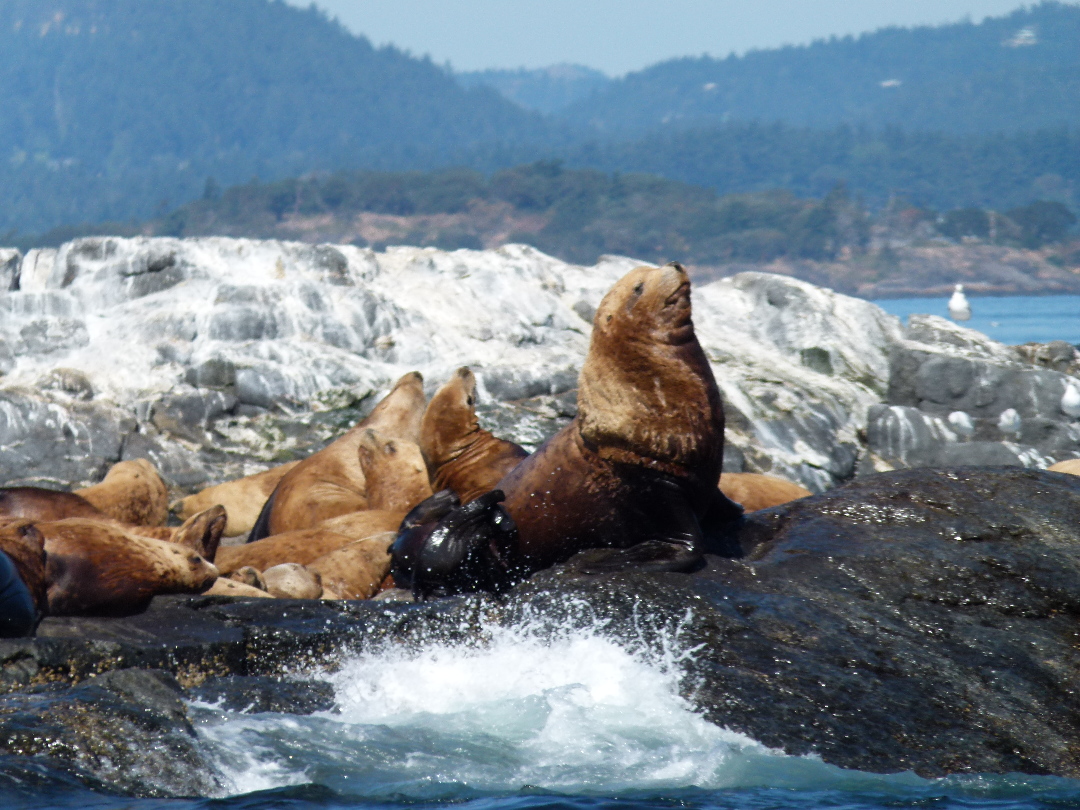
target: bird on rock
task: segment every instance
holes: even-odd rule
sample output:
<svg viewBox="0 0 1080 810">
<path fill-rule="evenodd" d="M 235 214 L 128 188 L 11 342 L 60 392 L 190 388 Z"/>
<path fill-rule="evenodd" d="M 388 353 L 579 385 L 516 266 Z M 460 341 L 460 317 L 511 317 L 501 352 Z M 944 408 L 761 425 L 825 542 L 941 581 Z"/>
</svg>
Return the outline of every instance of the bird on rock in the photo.
<svg viewBox="0 0 1080 810">
<path fill-rule="evenodd" d="M 951 318 L 956 321 L 966 321 L 971 319 L 971 307 L 964 293 L 962 284 L 956 284 L 954 291 L 948 303 L 948 309 Z"/>
</svg>

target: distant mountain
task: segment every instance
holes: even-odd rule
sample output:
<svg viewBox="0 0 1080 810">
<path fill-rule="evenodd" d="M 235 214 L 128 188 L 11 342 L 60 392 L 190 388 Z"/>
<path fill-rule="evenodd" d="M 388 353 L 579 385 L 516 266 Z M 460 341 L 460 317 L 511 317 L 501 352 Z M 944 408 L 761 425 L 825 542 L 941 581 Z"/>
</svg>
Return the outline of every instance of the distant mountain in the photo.
<svg viewBox="0 0 1080 810">
<path fill-rule="evenodd" d="M 0 0 L 0 229 L 34 230 L 61 222 L 145 215 L 199 195 L 208 175 L 225 184 L 364 163 L 376 159 L 404 162 L 419 148 L 430 160 L 461 147 L 504 140 L 518 143 L 550 138 L 549 129 L 538 114 L 527 112 L 487 87 L 463 88 L 443 69 L 389 47 L 375 48 L 314 9 L 303 10 L 272 0 Z"/>
<path fill-rule="evenodd" d="M 525 108 L 548 114 L 557 113 L 610 84 L 612 80 L 602 72 L 585 66 L 568 64 L 560 64 L 540 69 L 490 70 L 458 73 L 457 80 L 463 86 L 469 88 L 481 86 L 491 87 L 512 101 Z"/>
<path fill-rule="evenodd" d="M 1066 124 L 1080 126 L 1080 6 L 1048 2 L 1001 17 L 937 27 L 889 28 L 857 37 L 834 38 L 803 46 L 752 52 L 740 57 L 676 59 L 630 74 L 564 111 L 566 120 L 604 137 L 630 138 L 655 130 L 738 122 L 784 122 L 799 126 L 830 128 L 843 123 L 873 127 L 897 125 L 913 130 L 971 133 L 1029 130 Z"/>
</svg>

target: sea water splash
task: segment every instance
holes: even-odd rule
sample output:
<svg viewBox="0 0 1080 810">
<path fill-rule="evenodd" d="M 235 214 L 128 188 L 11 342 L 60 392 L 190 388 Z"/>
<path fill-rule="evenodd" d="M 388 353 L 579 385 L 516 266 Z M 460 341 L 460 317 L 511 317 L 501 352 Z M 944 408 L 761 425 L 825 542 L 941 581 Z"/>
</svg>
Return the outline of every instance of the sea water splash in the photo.
<svg viewBox="0 0 1080 810">
<path fill-rule="evenodd" d="M 336 709 L 308 717 L 269 714 L 239 715 L 201 708 L 199 734 L 215 751 L 232 795 L 312 783 L 330 789 L 336 797 L 379 802 L 455 802 L 553 792 L 567 797 L 683 798 L 692 805 L 708 794 L 781 789 L 801 792 L 885 795 L 904 800 L 954 794 L 968 798 L 1022 796 L 1054 787 L 1028 779 L 982 778 L 925 781 L 911 774 L 877 775 L 842 770 L 812 757 L 790 757 L 707 721 L 682 694 L 687 686 L 686 665 L 695 652 L 684 636 L 686 618 L 642 629 L 636 639 L 617 639 L 602 619 L 552 628 L 552 622 L 530 617 L 510 627 L 486 624 L 479 640 L 404 645 L 390 643 L 348 658 L 339 669 L 318 675 L 335 689 Z M 797 806 L 795 795 L 775 806 Z"/>
</svg>

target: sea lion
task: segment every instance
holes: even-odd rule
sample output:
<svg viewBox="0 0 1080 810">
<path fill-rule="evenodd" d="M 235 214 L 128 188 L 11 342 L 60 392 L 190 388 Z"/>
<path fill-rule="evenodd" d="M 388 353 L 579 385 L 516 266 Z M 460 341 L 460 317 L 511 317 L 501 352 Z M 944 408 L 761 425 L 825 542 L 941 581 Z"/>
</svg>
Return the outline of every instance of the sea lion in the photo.
<svg viewBox="0 0 1080 810">
<path fill-rule="evenodd" d="M 75 517 L 109 519 L 106 515 L 84 498 L 74 493 L 57 491 L 38 487 L 0 487 L 0 517 L 21 518 L 32 521 L 52 521 Z"/>
<path fill-rule="evenodd" d="M 396 537 L 395 532 L 385 532 L 369 538 L 353 542 L 313 561 L 306 566 L 320 575 L 324 588 L 331 590 L 344 599 L 368 599 L 378 593 L 389 572 L 390 558 L 389 547 Z"/>
<path fill-rule="evenodd" d="M 127 532 L 139 536 L 174 543 L 188 547 L 213 562 L 218 547 L 227 521 L 227 514 L 223 506 L 217 505 L 190 517 L 180 527 L 152 526 L 144 526 L 125 524 L 105 518 L 87 518 L 115 525 Z"/>
<path fill-rule="evenodd" d="M 405 513 L 433 494 L 427 468 L 419 446 L 409 440 L 389 438 L 371 429 L 365 429 L 361 434 L 358 450 L 358 457 L 364 477 L 368 510 L 399 511 Z"/>
<path fill-rule="evenodd" d="M 260 571 L 282 563 L 293 562 L 306 565 L 321 557 L 355 541 L 386 532 L 396 532 L 404 516 L 402 512 L 389 512 L 377 510 L 368 510 L 343 517 L 314 528 L 281 533 L 239 546 L 223 546 L 218 549 L 215 562 L 223 575 L 227 575 L 245 566 L 250 566 Z"/>
<path fill-rule="evenodd" d="M 751 473 L 723 473 L 719 483 L 720 489 L 729 499 L 739 504 L 748 512 L 769 508 L 812 495 L 809 490 L 799 485 L 774 476 Z"/>
<path fill-rule="evenodd" d="M 386 438 L 403 439 L 418 444 L 420 424 L 426 403 L 420 373 L 412 372 L 400 378 L 391 391 L 364 420 L 330 445 L 302 461 L 282 478 L 264 506 L 248 538 L 249 543 L 272 535 L 314 527 L 324 520 L 369 508 L 364 477 L 358 454 L 361 438 L 365 429 L 375 429 Z"/>
<path fill-rule="evenodd" d="M 297 599 L 317 599 L 323 596 L 323 589 L 320 576 L 305 566 L 295 563 L 284 563 L 272 567 L 264 571 L 263 575 L 269 595 L 276 598 Z"/>
<path fill-rule="evenodd" d="M 219 504 L 225 507 L 228 517 L 224 536 L 231 537 L 249 534 L 267 500 L 283 476 L 298 465 L 300 461 L 292 461 L 253 475 L 209 487 L 181 500 L 176 508 L 181 519 L 186 519 L 211 507 Z"/>
<path fill-rule="evenodd" d="M 1068 459 L 1056 463 L 1047 468 L 1048 471 L 1060 472 L 1075 475 L 1080 475 L 1080 459 Z"/>
<path fill-rule="evenodd" d="M 528 455 L 527 451 L 512 442 L 499 439 L 481 428 L 475 412 L 475 377 L 470 369 L 462 366 L 433 396 L 425 411 L 420 430 L 420 446 L 427 464 L 433 490 L 452 489 L 464 504 L 495 488 L 496 484 Z"/>
<path fill-rule="evenodd" d="M 131 534 L 117 524 L 79 518 L 37 524 L 46 541 L 49 614 L 54 615 L 130 615 L 143 611 L 156 594 L 199 593 L 209 588 L 219 574 L 214 565 L 192 550 L 177 544 Z"/>
<path fill-rule="evenodd" d="M 274 598 L 264 590 L 241 582 L 219 577 L 208 590 L 204 591 L 205 595 L 255 598 Z"/>
<path fill-rule="evenodd" d="M 168 515 L 168 491 L 166 485 L 151 462 L 142 458 L 114 464 L 100 483 L 87 488 L 76 490 L 75 494 L 83 498 L 108 517 L 125 524 L 149 526 L 164 526 Z"/>
<path fill-rule="evenodd" d="M 44 536 L 31 522 L 24 520 L 9 520 L 0 525 L 0 638 L 31 636 L 48 608 L 45 543 Z"/>
<path fill-rule="evenodd" d="M 724 418 L 720 394 L 706 357 L 696 337 L 692 320 L 689 276 L 673 262 L 660 268 L 637 267 L 613 286 L 596 311 L 590 347 L 579 378 L 578 414 L 569 424 L 497 483 L 506 500 L 500 507 L 497 491 L 451 511 L 428 538 L 413 567 L 413 587 L 419 596 L 457 592 L 472 587 L 501 588 L 586 549 L 610 548 L 580 568 L 585 573 L 600 573 L 630 568 L 649 571 L 691 571 L 703 564 L 705 551 L 733 556 L 740 554 L 733 532 L 743 511 L 717 488 L 722 467 Z M 480 576 L 461 576 L 462 566 L 471 566 Z M 487 499 L 487 510 L 476 510 L 473 505 Z"/>
</svg>

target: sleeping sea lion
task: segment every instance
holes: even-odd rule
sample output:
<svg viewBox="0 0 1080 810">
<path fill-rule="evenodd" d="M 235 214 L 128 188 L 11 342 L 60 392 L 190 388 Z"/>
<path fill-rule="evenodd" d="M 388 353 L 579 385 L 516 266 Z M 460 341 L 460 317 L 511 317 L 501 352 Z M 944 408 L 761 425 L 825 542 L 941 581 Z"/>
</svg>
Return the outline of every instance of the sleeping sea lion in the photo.
<svg viewBox="0 0 1080 810">
<path fill-rule="evenodd" d="M 344 599 L 369 599 L 378 592 L 390 569 L 390 558 L 389 547 L 396 537 L 395 532 L 385 532 L 368 538 L 352 542 L 309 563 L 307 567 L 320 575 L 324 588 L 331 590 Z"/>
<path fill-rule="evenodd" d="M 87 488 L 76 490 L 75 494 L 83 498 L 108 517 L 125 524 L 149 526 L 164 526 L 168 515 L 168 493 L 166 485 L 151 462 L 141 458 L 114 464 L 100 483 Z"/>
<path fill-rule="evenodd" d="M 262 571 L 279 564 L 292 562 L 306 565 L 321 557 L 358 540 L 387 532 L 396 532 L 404 516 L 403 512 L 391 512 L 376 510 L 368 510 L 341 517 L 314 528 L 280 533 L 245 545 L 219 547 L 214 561 L 224 577 L 246 565 Z"/>
<path fill-rule="evenodd" d="M 706 357 L 696 337 L 691 316 L 690 280 L 682 266 L 672 263 L 660 268 L 638 267 L 622 278 L 605 296 L 596 312 L 590 348 L 579 378 L 578 413 L 574 420 L 498 482 L 506 503 L 501 507 L 497 490 L 450 512 L 430 535 L 413 561 L 413 588 L 420 597 L 480 587 L 501 588 L 589 548 L 611 548 L 582 567 L 583 573 L 600 573 L 630 568 L 651 571 L 690 571 L 704 564 L 704 552 L 738 555 L 734 532 L 743 511 L 717 488 L 722 467 L 724 418 L 720 394 Z M 479 572 L 481 578 L 460 575 L 463 566 Z M 483 500 L 489 501 L 484 510 L 475 506 Z"/>
<path fill-rule="evenodd" d="M 451 489 L 465 504 L 491 489 L 523 459 L 528 456 L 528 452 L 514 443 L 499 439 L 481 428 L 475 412 L 475 377 L 470 369 L 462 367 L 433 396 L 425 411 L 420 430 L 420 446 L 427 464 L 432 486 L 435 491 Z"/>
<path fill-rule="evenodd" d="M 742 506 L 746 512 L 769 508 L 812 495 L 809 490 L 799 485 L 777 477 L 762 474 L 748 473 L 724 473 L 721 477 L 719 484 L 721 490 L 728 498 Z"/>
<path fill-rule="evenodd" d="M 369 508 L 364 477 L 358 454 L 359 446 L 364 430 L 370 428 L 378 430 L 384 437 L 418 442 L 420 424 L 426 402 L 420 373 L 412 372 L 400 378 L 391 391 L 374 409 L 369 416 L 329 446 L 305 459 L 283 477 L 264 506 L 248 538 L 249 542 L 285 532 L 312 528 L 324 520 Z"/>
<path fill-rule="evenodd" d="M 0 523 L 0 638 L 31 636 L 48 607 L 47 592 L 46 559 L 43 535 L 29 520 L 11 520 Z"/>
<path fill-rule="evenodd" d="M 139 536 L 126 531 L 119 524 L 78 518 L 37 524 L 45 539 L 49 613 L 53 615 L 129 615 L 142 612 L 156 594 L 199 593 L 210 587 L 218 576 L 216 567 L 194 551 L 181 545 Z"/>
<path fill-rule="evenodd" d="M 209 487 L 180 501 L 177 511 L 182 519 L 187 519 L 215 505 L 223 505 L 227 512 L 227 523 L 224 536 L 233 537 L 250 533 L 265 503 L 284 475 L 301 463 L 294 460 L 259 473 Z"/>
<path fill-rule="evenodd" d="M 20 518 L 32 521 L 52 521 L 75 517 L 108 519 L 106 515 L 84 498 L 74 493 L 57 491 L 38 487 L 0 487 L 0 518 Z"/>
</svg>

